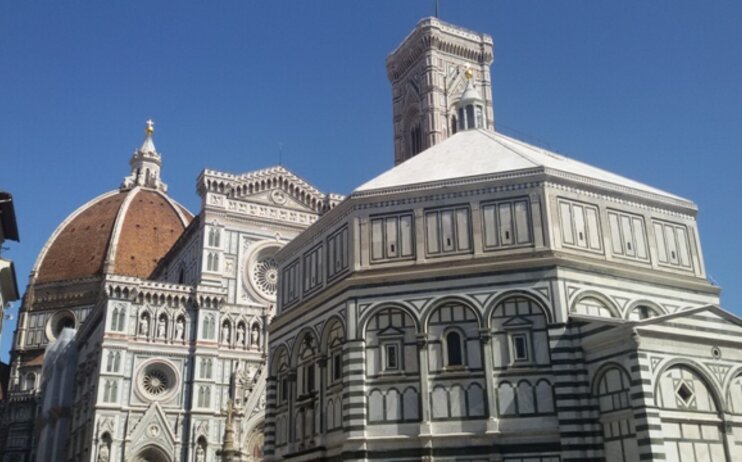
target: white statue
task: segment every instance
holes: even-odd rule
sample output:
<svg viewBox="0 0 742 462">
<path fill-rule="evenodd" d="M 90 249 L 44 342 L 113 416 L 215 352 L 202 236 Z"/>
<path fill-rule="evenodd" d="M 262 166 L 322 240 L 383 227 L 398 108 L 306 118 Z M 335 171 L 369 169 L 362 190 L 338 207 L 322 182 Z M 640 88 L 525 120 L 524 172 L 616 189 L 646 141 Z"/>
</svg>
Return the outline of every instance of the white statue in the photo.
<svg viewBox="0 0 742 462">
<path fill-rule="evenodd" d="M 184 336 L 184 321 L 182 317 L 179 317 L 176 323 L 176 327 L 175 338 L 178 340 L 183 340 Z"/>
<path fill-rule="evenodd" d="M 108 462 L 110 453 L 109 450 L 108 445 L 107 443 L 103 443 L 100 448 L 97 460 L 97 462 Z"/>
<path fill-rule="evenodd" d="M 226 322 L 223 326 L 222 335 L 222 339 L 223 343 L 227 343 L 227 345 L 230 341 L 230 330 L 229 326 Z"/>
<path fill-rule="evenodd" d="M 237 331 L 237 336 L 236 341 L 237 339 L 237 344 L 241 346 L 244 346 L 246 333 L 246 328 L 244 324 L 240 324 Z"/>
<path fill-rule="evenodd" d="M 165 338 L 166 334 L 166 322 L 164 317 L 160 317 L 158 322 L 157 331 L 157 337 L 160 338 Z"/>
<path fill-rule="evenodd" d="M 254 348 L 259 346 L 260 334 L 258 325 L 257 324 L 253 326 L 251 334 L 251 344 Z"/>
<path fill-rule="evenodd" d="M 139 329 L 139 334 L 142 335 L 146 336 L 148 335 L 149 327 L 149 321 L 148 316 L 145 315 L 140 318 Z"/>
<path fill-rule="evenodd" d="M 202 445 L 198 444 L 196 450 L 196 462 L 204 462 L 205 460 L 205 453 Z"/>
</svg>

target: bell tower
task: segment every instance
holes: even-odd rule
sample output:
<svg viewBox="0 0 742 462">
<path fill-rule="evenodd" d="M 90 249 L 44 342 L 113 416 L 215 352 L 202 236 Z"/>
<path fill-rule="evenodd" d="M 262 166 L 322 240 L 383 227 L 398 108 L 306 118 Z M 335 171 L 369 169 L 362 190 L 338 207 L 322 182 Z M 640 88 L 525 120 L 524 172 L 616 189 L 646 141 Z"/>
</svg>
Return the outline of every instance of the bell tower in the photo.
<svg viewBox="0 0 742 462">
<path fill-rule="evenodd" d="M 478 88 L 483 104 L 483 128 L 494 129 L 494 120 L 490 74 L 490 67 L 493 61 L 493 39 L 488 35 L 475 32 L 430 17 L 421 20 L 413 30 L 387 58 L 387 74 L 392 85 L 395 156 L 395 165 L 400 163 L 454 134 L 460 125 L 457 113 L 457 104 L 468 85 Z"/>
</svg>

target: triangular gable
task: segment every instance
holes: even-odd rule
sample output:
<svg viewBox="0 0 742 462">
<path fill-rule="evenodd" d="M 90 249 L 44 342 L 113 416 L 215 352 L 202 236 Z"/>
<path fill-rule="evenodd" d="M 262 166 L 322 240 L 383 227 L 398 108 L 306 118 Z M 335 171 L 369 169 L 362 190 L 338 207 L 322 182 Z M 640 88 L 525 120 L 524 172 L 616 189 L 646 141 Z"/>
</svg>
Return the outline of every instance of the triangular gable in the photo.
<svg viewBox="0 0 742 462">
<path fill-rule="evenodd" d="M 316 207 L 311 204 L 321 204 L 332 197 L 338 198 L 340 196 L 323 194 L 319 189 L 282 166 L 273 167 L 245 173 L 238 176 L 237 178 L 241 184 L 234 189 L 233 196 L 238 197 L 255 196 L 258 192 L 267 191 L 269 195 L 276 190 L 284 192 L 286 196 L 277 200 L 286 200 L 286 204 L 295 204 L 311 209 Z"/>
<path fill-rule="evenodd" d="M 134 426 L 128 438 L 137 445 L 146 445 L 155 442 L 159 445 L 165 444 L 165 449 L 173 450 L 176 438 L 163 410 L 157 402 L 153 402 Z"/>
<path fill-rule="evenodd" d="M 301 210 L 308 210 L 320 214 L 332 208 L 343 200 L 342 196 L 334 194 L 324 194 L 308 182 L 280 165 L 237 175 L 210 170 L 204 170 L 201 181 L 208 190 L 225 194 L 228 198 L 241 199 L 248 199 L 266 204 Z"/>
<path fill-rule="evenodd" d="M 686 318 L 695 316 L 701 313 L 706 313 L 704 316 L 714 319 L 723 320 L 736 325 L 742 328 L 742 318 L 739 317 L 723 309 L 719 306 L 714 304 L 710 304 L 678 311 L 665 315 L 654 317 L 639 321 L 634 321 L 638 324 L 647 325 L 662 323 L 679 318 Z"/>
<path fill-rule="evenodd" d="M 400 329 L 393 326 L 390 326 L 380 331 L 379 330 L 378 336 L 389 336 L 404 335 L 404 331 Z"/>
<path fill-rule="evenodd" d="M 503 327 L 510 328 L 529 328 L 534 324 L 529 320 L 520 316 L 516 316 L 511 318 L 503 324 Z"/>
<path fill-rule="evenodd" d="M 742 319 L 724 310 L 717 305 L 708 305 L 684 310 L 632 323 L 638 328 L 653 328 L 665 330 L 680 334 L 697 336 L 722 341 L 742 342 Z"/>
</svg>

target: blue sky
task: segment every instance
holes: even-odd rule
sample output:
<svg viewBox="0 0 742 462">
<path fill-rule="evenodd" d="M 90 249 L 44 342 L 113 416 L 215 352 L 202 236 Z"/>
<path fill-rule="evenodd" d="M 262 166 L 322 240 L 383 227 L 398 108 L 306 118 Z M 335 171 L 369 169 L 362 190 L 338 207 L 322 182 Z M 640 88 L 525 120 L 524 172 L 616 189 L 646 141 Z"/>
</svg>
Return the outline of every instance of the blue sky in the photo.
<svg viewBox="0 0 742 462">
<path fill-rule="evenodd" d="M 40 248 L 59 222 L 90 198 L 117 187 L 128 172 L 128 158 L 142 140 L 144 121 L 151 116 L 156 123 L 155 141 L 164 161 L 163 175 L 172 196 L 196 212 L 195 178 L 204 167 L 239 173 L 276 164 L 282 144 L 284 165 L 325 191 L 344 193 L 393 165 L 390 86 L 386 78 L 385 57 L 422 17 L 433 14 L 435 0 L 317 1 L 41 2 L 2 2 L 0 15 L 0 187 L 14 194 L 22 242 L 9 244 L 4 256 L 15 260 L 22 288 Z M 700 227 L 708 274 L 724 288 L 722 303 L 728 309 L 742 315 L 742 288 L 739 283 L 742 182 L 738 179 L 742 161 L 742 2 L 727 0 L 708 2 L 681 0 L 564 1 L 548 0 L 441 0 L 441 18 L 494 36 L 496 56 L 492 71 L 496 126 L 504 132 L 694 200 L 700 206 Z M 4 324 L 0 357 L 6 360 L 15 320 Z M 17 304 L 9 311 L 17 318 Z"/>
</svg>

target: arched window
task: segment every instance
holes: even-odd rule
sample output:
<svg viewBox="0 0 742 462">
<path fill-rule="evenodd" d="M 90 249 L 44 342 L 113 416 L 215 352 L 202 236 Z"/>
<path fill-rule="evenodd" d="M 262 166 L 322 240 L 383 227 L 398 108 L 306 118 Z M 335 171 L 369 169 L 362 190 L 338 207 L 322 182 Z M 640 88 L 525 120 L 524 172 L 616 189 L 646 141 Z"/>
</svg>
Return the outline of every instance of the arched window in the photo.
<svg viewBox="0 0 742 462">
<path fill-rule="evenodd" d="M 204 317 L 204 322 L 202 330 L 202 337 L 205 339 L 214 339 L 215 333 L 215 321 L 213 315 L 208 315 Z"/>
<path fill-rule="evenodd" d="M 642 320 L 647 319 L 658 316 L 661 314 L 655 309 L 646 305 L 639 305 L 632 309 L 629 314 L 628 319 L 633 320 Z"/>
<path fill-rule="evenodd" d="M 220 245 L 220 229 L 210 228 L 208 235 L 208 245 L 212 247 L 219 247 Z"/>
<path fill-rule="evenodd" d="M 211 379 L 212 377 L 212 366 L 213 362 L 212 359 L 208 358 L 203 358 L 201 364 L 201 378 L 207 379 Z"/>
<path fill-rule="evenodd" d="M 127 309 L 123 307 L 119 310 L 118 317 L 118 325 L 116 330 L 121 331 L 125 329 L 126 310 Z"/>
<path fill-rule="evenodd" d="M 493 341 L 492 345 L 496 367 L 519 366 L 530 364 L 547 364 L 549 360 L 547 325 L 547 319 L 543 311 L 538 304 L 529 298 L 521 296 L 513 296 L 499 302 L 493 311 L 492 316 Z"/>
<path fill-rule="evenodd" d="M 198 407 L 205 408 L 210 406 L 210 386 L 200 386 L 198 394 Z"/>
<path fill-rule="evenodd" d="M 458 123 L 457 118 L 454 114 L 451 118 L 451 135 L 456 134 L 458 130 Z"/>
<path fill-rule="evenodd" d="M 571 311 L 575 313 L 584 315 L 609 318 L 615 317 L 614 313 L 606 303 L 596 297 L 588 296 L 577 301 L 573 306 Z"/>
<path fill-rule="evenodd" d="M 396 373 L 403 370 L 409 373 L 417 373 L 418 368 L 415 355 L 405 353 L 410 348 L 410 344 L 414 344 L 417 332 L 417 327 L 412 317 L 404 311 L 396 308 L 384 308 L 375 313 L 369 320 L 366 327 L 366 348 L 378 351 L 372 364 L 366 370 L 367 375 L 371 376 L 383 373 Z"/>
<path fill-rule="evenodd" d="M 422 151 L 423 147 L 423 135 L 422 128 L 420 122 L 415 122 L 412 126 L 409 133 L 409 140 L 408 142 L 411 155 L 414 155 Z"/>
<path fill-rule="evenodd" d="M 119 327 L 119 308 L 114 308 L 112 312 L 111 321 L 111 330 L 116 331 L 120 330 Z"/>
<path fill-rule="evenodd" d="M 678 365 L 669 368 L 660 374 L 657 380 L 656 391 L 656 403 L 660 410 L 665 449 L 667 460 L 686 460 L 685 454 L 707 454 L 706 460 L 727 462 L 724 449 L 727 434 L 723 430 L 715 396 L 708 380 L 690 367 Z M 682 424 L 677 421 L 678 412 L 683 412 L 683 420 Z M 688 460 L 697 460 L 690 457 Z"/>
<path fill-rule="evenodd" d="M 327 383 L 328 387 L 332 387 L 342 380 L 342 346 L 344 342 L 344 333 L 342 324 L 338 321 L 334 321 L 328 332 L 325 342 L 324 349 L 327 353 L 329 361 L 327 372 Z"/>
<path fill-rule="evenodd" d="M 117 398 L 117 382 L 112 380 L 107 380 L 105 383 L 103 401 L 109 403 L 116 402 Z"/>
<path fill-rule="evenodd" d="M 218 271 L 219 269 L 219 254 L 210 252 L 207 257 L 207 270 L 210 271 Z"/>
<path fill-rule="evenodd" d="M 312 393 L 316 390 L 316 378 L 314 362 L 315 353 L 316 353 L 313 339 L 311 335 L 306 334 L 302 340 L 302 344 L 299 350 L 299 358 L 298 375 L 297 379 L 299 384 L 299 394 L 300 396 Z"/>
<path fill-rule="evenodd" d="M 611 367 L 600 376 L 595 390 L 600 412 L 600 419 L 603 429 L 605 456 L 607 462 L 621 462 L 629 460 L 639 460 L 634 421 L 631 411 L 630 388 L 630 380 L 628 375 L 622 370 L 617 367 Z"/>
<path fill-rule="evenodd" d="M 479 340 L 480 330 L 480 321 L 476 310 L 463 303 L 451 302 L 438 306 L 432 310 L 427 320 L 427 331 L 430 338 L 438 340 L 429 343 L 429 349 L 430 371 L 435 372 L 444 371 L 449 368 L 455 369 L 464 365 L 473 371 L 482 368 L 482 358 L 481 344 Z"/>
<path fill-rule="evenodd" d="M 742 414 L 742 374 L 739 374 L 731 381 L 728 392 L 727 397 L 727 401 L 729 404 L 731 412 L 735 414 Z"/>
<path fill-rule="evenodd" d="M 118 372 L 120 365 L 120 352 L 109 351 L 107 358 L 107 365 L 106 372 Z"/>
<path fill-rule="evenodd" d="M 277 389 L 276 394 L 277 394 L 276 401 L 279 406 L 287 402 L 288 400 L 289 389 L 288 384 L 288 377 L 289 361 L 288 354 L 285 348 L 281 348 L 277 354 L 274 357 L 271 373 L 275 376 L 275 380 Z"/>
<path fill-rule="evenodd" d="M 31 391 L 35 388 L 36 380 L 36 375 L 32 372 L 30 372 L 26 374 L 25 383 L 25 390 L 27 391 Z"/>
<path fill-rule="evenodd" d="M 460 334 L 454 330 L 447 333 L 445 338 L 446 340 L 447 366 L 458 366 L 463 365 L 462 343 Z"/>
</svg>

